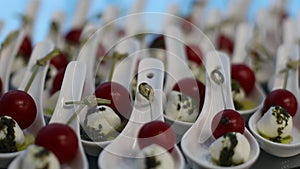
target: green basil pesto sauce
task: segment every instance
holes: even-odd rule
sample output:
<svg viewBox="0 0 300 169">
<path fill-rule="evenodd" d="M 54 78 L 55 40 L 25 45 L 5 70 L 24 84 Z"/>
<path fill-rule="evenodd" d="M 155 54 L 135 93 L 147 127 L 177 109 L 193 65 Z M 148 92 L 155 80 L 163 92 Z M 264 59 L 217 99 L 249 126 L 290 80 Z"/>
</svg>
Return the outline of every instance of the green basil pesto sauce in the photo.
<svg viewBox="0 0 300 169">
<path fill-rule="evenodd" d="M 229 132 L 231 133 L 228 133 L 223 136 L 225 138 L 223 139 L 229 138 L 231 145 L 230 143 L 230 147 L 224 146 L 224 147 L 221 151 L 218 163 L 221 166 L 230 166 L 235 165 L 232 160 L 232 158 L 234 154 L 234 148 L 237 146 L 238 142 L 237 138 L 235 133 Z M 224 143 L 224 140 L 223 141 Z"/>
<path fill-rule="evenodd" d="M 150 156 L 152 157 L 146 157 L 145 161 L 146 165 L 146 169 L 154 169 L 158 166 L 161 165 L 161 162 L 158 160 L 157 159 L 155 156 Z"/>
<path fill-rule="evenodd" d="M 5 138 L 0 140 L 0 153 L 7 153 L 16 152 L 17 150 L 15 139 L 15 130 L 14 132 L 15 122 L 14 123 L 13 119 L 7 118 L 3 116 L 2 115 L 0 122 L 0 130 L 5 130 L 5 127 L 7 131 L 6 136 Z"/>
<path fill-rule="evenodd" d="M 269 139 L 269 140 L 274 142 L 287 144 L 291 142 L 292 141 L 292 137 L 291 136 L 283 137 L 281 136 L 283 132 L 283 131 L 288 125 L 288 121 L 291 116 L 289 114 L 285 109 L 279 106 L 275 106 L 272 110 L 272 114 L 276 119 L 277 124 L 282 126 L 280 127 L 278 127 L 277 130 L 278 135 L 275 137 L 269 137 L 264 134 L 263 134 L 260 132 L 259 132 L 264 138 Z"/>
</svg>

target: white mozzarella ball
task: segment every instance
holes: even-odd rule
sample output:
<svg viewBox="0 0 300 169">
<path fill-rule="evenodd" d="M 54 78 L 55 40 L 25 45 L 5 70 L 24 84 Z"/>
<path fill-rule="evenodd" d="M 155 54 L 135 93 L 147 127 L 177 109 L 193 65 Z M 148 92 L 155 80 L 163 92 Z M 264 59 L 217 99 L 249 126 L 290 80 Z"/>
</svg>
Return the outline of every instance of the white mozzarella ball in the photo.
<svg viewBox="0 0 300 169">
<path fill-rule="evenodd" d="M 172 91 L 168 93 L 167 98 L 167 102 L 165 110 L 165 115 L 174 120 L 176 120 L 188 122 L 195 122 L 199 114 L 198 106 L 194 101 L 192 98 L 177 91 Z"/>
</svg>

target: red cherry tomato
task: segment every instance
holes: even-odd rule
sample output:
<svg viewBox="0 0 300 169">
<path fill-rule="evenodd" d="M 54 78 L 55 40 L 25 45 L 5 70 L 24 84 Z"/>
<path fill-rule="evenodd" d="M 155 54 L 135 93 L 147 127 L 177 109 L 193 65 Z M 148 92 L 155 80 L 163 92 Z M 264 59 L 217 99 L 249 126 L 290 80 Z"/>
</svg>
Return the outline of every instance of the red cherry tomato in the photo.
<svg viewBox="0 0 300 169">
<path fill-rule="evenodd" d="M 202 52 L 198 46 L 194 45 L 186 45 L 185 48 L 186 46 L 186 50 L 187 56 L 189 60 L 194 62 L 198 64 L 198 65 L 202 65 L 202 62 L 203 56 Z"/>
<path fill-rule="evenodd" d="M 217 48 L 220 50 L 224 51 L 229 54 L 232 55 L 233 53 L 234 47 L 234 43 L 232 39 L 224 34 L 220 34 L 217 38 Z"/>
<path fill-rule="evenodd" d="M 251 68 L 244 64 L 232 64 L 231 67 L 231 78 L 237 81 L 241 86 L 246 93 L 247 94 L 248 94 L 254 89 L 256 80 L 254 71 Z"/>
<path fill-rule="evenodd" d="M 22 129 L 24 129 L 30 126 L 34 121 L 36 117 L 37 113 L 37 108 L 34 100 L 29 94 L 24 91 L 18 90 L 11 90 L 3 95 L 1 98 L 0 103 L 0 116 L 2 116 L 6 115 L 12 117 L 18 124 Z"/>
<path fill-rule="evenodd" d="M 160 121 L 152 121 L 143 125 L 139 131 L 138 136 L 138 143 L 140 148 L 142 149 L 152 144 L 156 144 L 161 146 L 165 148 L 167 150 L 172 151 L 173 148 L 176 142 L 176 136 L 173 130 L 170 126 L 170 125 L 164 122 Z"/>
<path fill-rule="evenodd" d="M 80 40 L 81 32 L 82 34 L 82 29 L 80 28 L 76 28 L 72 29 L 66 34 L 65 39 L 66 41 L 72 44 L 79 44 Z"/>
<path fill-rule="evenodd" d="M 243 118 L 237 111 L 229 109 L 225 109 L 217 113 L 215 117 L 213 119 L 211 128 L 212 128 L 213 135 L 216 139 L 220 137 L 229 132 L 238 132 L 243 134 L 245 129 L 245 122 Z"/>
<path fill-rule="evenodd" d="M 199 105 L 199 111 L 202 109 L 204 101 L 205 93 L 205 86 L 203 83 L 196 79 L 192 78 L 185 78 L 180 80 L 173 86 L 172 90 L 178 91 L 184 94 L 189 96 L 194 99 L 198 101 Z"/>
<path fill-rule="evenodd" d="M 50 91 L 50 94 L 54 94 L 56 92 L 60 90 L 63 80 L 66 68 L 62 68 L 60 69 L 59 69 L 56 75 L 53 80 L 52 85 L 52 87 Z"/>
<path fill-rule="evenodd" d="M 267 112 L 270 107 L 273 106 L 280 106 L 287 110 L 292 117 L 296 114 L 298 106 L 297 100 L 293 93 L 290 92 L 290 91 L 283 89 L 278 89 L 270 92 L 267 96 L 264 102 L 264 104 L 262 110 L 263 113 Z"/>
<path fill-rule="evenodd" d="M 109 106 L 119 115 L 122 120 L 123 121 L 129 119 L 130 115 L 131 115 L 132 109 L 131 97 L 129 92 L 125 87 L 118 83 L 114 82 L 104 82 L 97 87 L 95 91 L 95 95 L 97 98 L 101 98 L 111 100 L 111 104 Z"/>
<path fill-rule="evenodd" d="M 33 47 L 32 46 L 32 42 L 30 37 L 29 36 L 25 36 L 18 51 L 18 55 L 23 56 L 25 59 L 26 60 L 28 61 L 31 55 Z"/>
<path fill-rule="evenodd" d="M 54 153 L 62 164 L 70 161 L 75 157 L 78 150 L 78 139 L 77 135 L 72 128 L 64 124 L 56 123 L 50 123 L 41 129 L 38 133 L 35 140 L 35 144 L 41 146 L 45 147 L 48 150 Z"/>
<path fill-rule="evenodd" d="M 58 70 L 62 68 L 65 68 L 66 67 L 68 63 L 68 59 L 65 53 L 62 52 L 61 51 L 58 55 L 50 60 L 50 64 L 52 65 Z"/>
</svg>

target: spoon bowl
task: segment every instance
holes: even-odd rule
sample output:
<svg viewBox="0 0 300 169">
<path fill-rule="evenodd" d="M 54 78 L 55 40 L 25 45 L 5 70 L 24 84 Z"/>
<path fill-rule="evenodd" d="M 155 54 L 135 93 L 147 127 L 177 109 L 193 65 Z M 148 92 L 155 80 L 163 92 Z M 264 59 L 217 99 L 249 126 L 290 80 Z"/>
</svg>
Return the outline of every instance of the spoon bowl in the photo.
<svg viewBox="0 0 300 169">
<path fill-rule="evenodd" d="M 24 30 L 20 30 L 19 32 L 16 32 L 16 36 L 12 34 L 15 34 L 13 33 L 11 34 L 11 38 L 12 38 L 8 44 L 9 45 L 6 45 L 2 46 L 0 60 L 0 77 L 2 81 L 3 85 L 3 93 L 7 92 L 9 89 L 9 82 L 12 69 L 12 66 L 15 59 L 20 46 L 25 36 L 25 34 Z"/>
<path fill-rule="evenodd" d="M 135 52 L 140 48 L 138 42 L 133 39 L 127 39 L 123 41 L 116 46 L 116 50 L 121 53 L 128 53 L 129 55 L 116 65 L 112 78 L 112 81 L 120 84 L 124 86 L 128 91 L 132 91 L 131 85 L 131 81 L 134 76 L 139 55 Z M 94 71 L 93 67 L 94 62 L 92 62 L 90 58 L 86 57 L 86 52 L 90 52 L 94 50 L 93 45 L 96 43 L 92 43 L 93 39 L 90 39 L 91 42 L 88 42 L 87 46 L 82 49 L 82 52 L 77 59 L 82 61 L 88 65 L 87 76 L 85 81 L 85 85 L 84 92 L 86 96 L 94 94 L 95 88 L 94 83 L 95 85 L 94 78 Z M 81 141 L 87 154 L 94 156 L 98 156 L 102 149 L 112 142 L 112 140 L 98 142 L 81 139 Z M 85 116 L 88 110 L 87 106 L 80 114 L 80 123 L 83 124 L 84 122 Z"/>
<path fill-rule="evenodd" d="M 298 110 L 293 118 L 293 125 L 291 133 L 292 138 L 293 138 L 291 143 L 287 144 L 276 143 L 269 140 L 263 137 L 259 134 L 256 126 L 258 121 L 262 117 L 261 109 L 256 111 L 249 119 L 249 128 L 258 141 L 262 149 L 268 153 L 280 157 L 290 157 L 295 155 L 300 154 L 300 128 L 299 121 L 300 119 L 299 104 L 298 105 Z M 291 44 L 284 44 L 279 47 L 277 55 L 276 67 L 273 86 L 272 90 L 279 89 L 283 89 L 284 79 L 284 75 L 280 71 L 286 67 L 286 64 L 290 58 L 290 60 L 299 60 L 299 55 L 298 46 Z M 298 104 L 299 100 L 298 77 L 298 71 L 289 70 L 286 89 L 293 93 L 296 97 Z"/>
<path fill-rule="evenodd" d="M 246 63 L 250 68 L 251 62 L 247 56 L 246 58 L 247 54 L 247 50 L 246 52 L 247 45 L 250 41 L 253 34 L 254 29 L 253 25 L 248 23 L 243 22 L 238 25 L 236 39 L 235 38 L 236 45 L 232 58 L 231 62 L 234 63 Z M 255 107 L 249 109 L 241 110 L 236 110 L 245 118 L 243 119 L 248 119 L 252 113 L 253 113 L 261 107 L 266 95 L 261 86 L 256 81 L 254 88 L 246 97 L 246 99 L 248 99 L 252 101 L 254 101 Z"/>
<path fill-rule="evenodd" d="M 193 74 L 189 68 L 186 53 L 184 44 L 179 40 L 182 40 L 182 33 L 179 27 L 173 24 L 169 24 L 165 29 L 165 34 L 169 35 L 165 37 L 166 49 L 168 50 L 166 54 L 166 60 L 167 64 L 166 68 L 167 72 L 166 77 L 166 81 L 164 87 L 164 92 L 167 94 L 172 91 L 173 86 L 179 81 L 182 79 L 187 78 L 194 78 Z M 193 122 L 186 122 L 176 119 L 176 120 L 169 117 L 165 114 L 164 113 L 164 117 L 166 121 L 166 122 L 170 124 L 172 128 L 175 132 L 177 136 L 177 142 L 179 142 L 184 133 L 192 126 Z"/>
<path fill-rule="evenodd" d="M 36 105 L 37 105 L 37 114 L 35 119 L 33 123 L 27 128 L 23 130 L 24 134 L 29 134 L 34 136 L 35 137 L 40 128 L 41 128 L 46 125 L 43 117 L 42 98 L 44 83 L 48 67 L 48 63 L 46 66 L 40 67 L 38 72 L 28 91 L 28 92 L 34 100 Z M 50 42 L 48 41 L 44 41 L 39 43 L 38 43 L 34 49 L 29 61 L 29 62 L 26 68 L 25 75 L 19 88 L 19 90 L 24 90 L 25 86 L 26 86 L 29 79 L 33 72 L 32 69 L 38 59 L 42 58 L 54 49 L 54 45 Z M 6 168 L 9 164 L 16 156 L 20 155 L 22 151 L 17 151 L 19 152 L 7 153 L 0 153 L 0 168 Z"/>
<path fill-rule="evenodd" d="M 229 168 L 219 166 L 213 163 L 208 149 L 209 147 L 215 139 L 213 138 L 212 133 L 211 125 L 213 117 L 220 111 L 224 109 L 234 109 L 231 91 L 230 78 L 230 64 L 228 56 L 219 52 L 213 51 L 208 53 L 207 57 L 206 66 L 206 88 L 205 99 L 203 107 L 201 112 L 196 122 L 192 126 L 185 134 L 182 139 L 181 144 L 182 149 L 188 161 L 190 166 L 194 168 Z M 250 168 L 257 159 L 260 151 L 259 146 L 254 137 L 250 133 L 246 128 L 243 134 L 250 143 L 250 156 L 248 160 L 242 164 L 235 166 L 231 166 L 231 168 Z"/>
<path fill-rule="evenodd" d="M 98 163 L 99 167 L 104 169 L 113 168 L 128 168 L 132 169 L 137 168 L 136 163 L 137 159 L 140 158 L 138 154 L 141 150 L 138 145 L 137 141 L 137 136 L 140 129 L 144 124 L 151 121 L 156 120 L 164 121 L 163 114 L 163 104 L 162 106 L 163 94 L 162 89 L 164 68 L 162 62 L 157 59 L 149 58 L 145 58 L 140 61 L 138 72 L 138 77 L 136 97 L 133 111 L 128 123 L 123 130 L 115 140 L 106 147 L 101 153 L 98 159 Z M 176 145 L 172 151 L 171 155 L 174 159 L 176 168 L 184 169 L 185 164 L 184 159 L 178 147 Z M 149 101 L 143 97 L 139 88 L 142 83 L 146 83 L 150 85 L 153 89 L 153 97 L 151 104 L 149 104 Z"/>
<path fill-rule="evenodd" d="M 85 75 L 85 68 L 86 70 L 85 64 L 78 61 L 73 61 L 68 64 L 63 81 L 60 94 L 59 93 L 59 98 L 52 116 L 49 123 L 61 123 L 65 124 L 73 115 L 76 110 L 77 106 L 71 105 L 66 105 L 65 102 L 68 101 L 80 100 L 82 92 Z M 70 168 L 75 169 L 88 169 L 88 164 L 87 159 L 84 153 L 81 143 L 79 141 L 79 149 L 74 159 L 67 163 L 60 166 L 62 169 L 66 169 Z M 21 163 L 24 153 L 23 153 L 10 164 L 9 169 L 16 169 L 20 168 Z M 78 120 L 74 120 L 70 123 L 70 127 L 76 132 L 79 140 L 79 124 Z"/>
</svg>

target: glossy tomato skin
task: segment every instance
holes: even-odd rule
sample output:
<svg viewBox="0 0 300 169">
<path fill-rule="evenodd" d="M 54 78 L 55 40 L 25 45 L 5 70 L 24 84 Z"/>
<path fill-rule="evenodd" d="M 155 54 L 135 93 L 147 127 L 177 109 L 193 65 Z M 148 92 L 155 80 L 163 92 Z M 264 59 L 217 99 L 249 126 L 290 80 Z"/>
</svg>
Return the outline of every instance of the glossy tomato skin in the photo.
<svg viewBox="0 0 300 169">
<path fill-rule="evenodd" d="M 59 69 L 56 75 L 53 80 L 52 85 L 52 87 L 50 91 L 50 94 L 54 94 L 56 92 L 61 89 L 61 87 L 63 80 L 66 68 L 63 68 Z"/>
<path fill-rule="evenodd" d="M 165 148 L 167 150 L 172 151 L 173 148 L 176 142 L 176 135 L 170 125 L 164 122 L 160 121 L 152 121 L 143 125 L 139 131 L 138 136 L 138 143 L 140 148 L 142 149 L 152 144 L 156 144 L 161 146 Z"/>
<path fill-rule="evenodd" d="M 198 46 L 190 44 L 191 45 L 185 45 L 187 56 L 189 60 L 194 62 L 198 64 L 198 65 L 202 65 L 202 63 L 203 55 L 201 50 Z"/>
<path fill-rule="evenodd" d="M 36 117 L 37 113 L 37 108 L 34 100 L 29 94 L 24 91 L 20 90 L 11 90 L 3 95 L 1 98 L 0 103 L 0 116 L 6 115 L 11 117 L 17 122 L 20 127 L 20 128 L 24 129 L 30 126 L 34 121 Z"/>
<path fill-rule="evenodd" d="M 239 82 L 239 83 L 244 90 L 246 94 L 249 94 L 254 89 L 256 80 L 254 71 L 251 68 L 244 64 L 240 64 L 238 63 L 236 64 L 232 64 L 231 67 L 231 78 Z"/>
<path fill-rule="evenodd" d="M 104 82 L 97 87 L 95 91 L 95 95 L 97 98 L 101 98 L 111 100 L 111 104 L 107 105 L 110 107 L 119 115 L 122 121 L 127 121 L 129 118 L 131 114 L 132 110 L 132 106 L 131 97 L 129 91 L 122 85 L 118 83 L 114 82 Z"/>
<path fill-rule="evenodd" d="M 287 110 L 292 117 L 296 114 L 298 106 L 297 100 L 294 94 L 287 90 L 283 89 L 278 89 L 271 91 L 267 96 L 263 104 L 262 113 L 263 113 L 267 112 L 270 107 L 273 106 L 280 106 Z"/>
<path fill-rule="evenodd" d="M 205 85 L 200 81 L 196 79 L 192 78 L 184 78 L 180 80 L 173 86 L 172 90 L 178 91 L 184 94 L 189 96 L 194 99 L 198 101 L 199 105 L 199 111 L 202 109 L 204 101 L 205 95 Z"/>
<path fill-rule="evenodd" d="M 213 133 L 213 135 L 216 139 L 220 137 L 229 132 L 238 132 L 242 134 L 244 133 L 245 127 L 245 122 L 243 118 L 237 111 L 230 109 L 224 109 L 216 114 L 213 119 L 211 128 Z"/>
<path fill-rule="evenodd" d="M 50 123 L 41 129 L 38 133 L 35 140 L 35 144 L 44 147 L 55 154 L 59 160 L 61 164 L 71 161 L 76 155 L 78 150 L 78 139 L 77 135 L 72 128 L 71 128 L 67 125 L 59 123 Z"/>
<path fill-rule="evenodd" d="M 70 43 L 73 44 L 79 44 L 80 40 L 81 32 L 82 34 L 82 29 L 80 28 L 74 28 L 72 29 L 68 32 L 67 33 L 65 37 L 65 40 Z"/>
<path fill-rule="evenodd" d="M 23 56 L 25 59 L 26 60 L 28 61 L 31 55 L 33 49 L 32 44 L 31 38 L 29 36 L 25 36 L 18 51 L 18 55 Z"/>
<path fill-rule="evenodd" d="M 229 54 L 232 55 L 233 53 L 234 47 L 234 43 L 232 39 L 224 34 L 220 34 L 217 38 L 217 48 L 220 50 L 224 51 Z"/>
<path fill-rule="evenodd" d="M 52 65 L 58 70 L 62 68 L 65 68 L 66 67 L 68 63 L 68 59 L 66 54 L 62 52 L 61 51 L 58 55 L 50 60 L 50 64 Z"/>
</svg>

